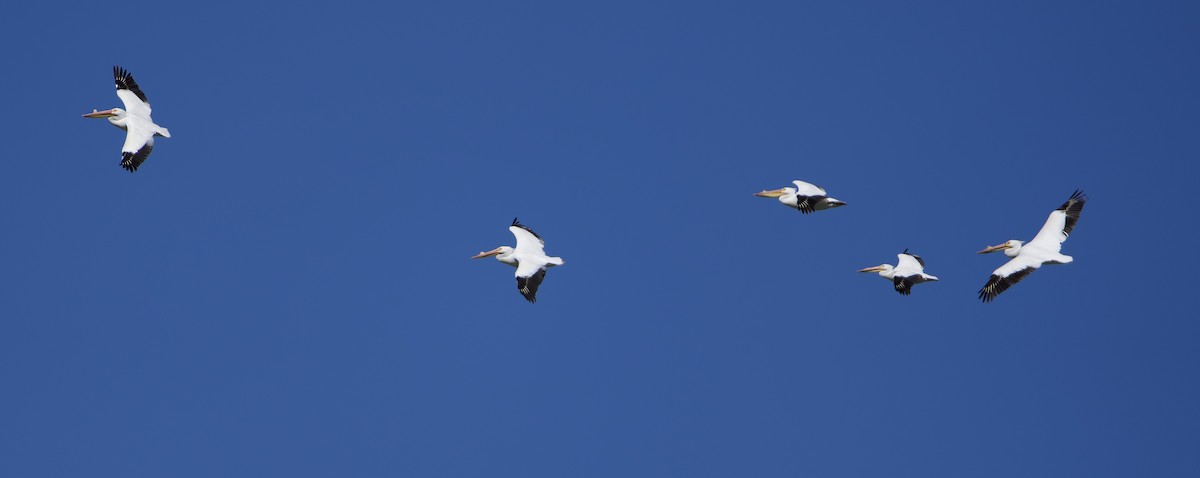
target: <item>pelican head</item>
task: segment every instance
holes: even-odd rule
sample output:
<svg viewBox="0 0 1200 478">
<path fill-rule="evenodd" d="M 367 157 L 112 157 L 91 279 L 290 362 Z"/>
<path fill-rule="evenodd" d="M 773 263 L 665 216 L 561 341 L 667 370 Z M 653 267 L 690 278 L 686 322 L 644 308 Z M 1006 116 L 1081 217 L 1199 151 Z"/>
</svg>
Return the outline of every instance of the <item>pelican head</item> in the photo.
<svg viewBox="0 0 1200 478">
<path fill-rule="evenodd" d="M 861 273 L 876 272 L 881 276 L 886 278 L 890 278 L 892 276 L 894 267 L 888 264 L 881 264 L 881 265 L 865 268 L 857 271 Z"/>
<path fill-rule="evenodd" d="M 94 109 L 93 112 L 83 115 L 83 117 L 88 118 L 99 118 L 118 117 L 122 117 L 125 115 L 125 111 L 120 108 L 114 108 L 102 111 L 98 111 Z"/>
<path fill-rule="evenodd" d="M 1003 250 L 1006 256 L 1013 257 L 1017 256 L 1023 243 L 1022 241 L 1016 240 L 1009 240 L 998 245 L 990 246 L 976 253 L 981 254 L 985 254 Z"/>
<path fill-rule="evenodd" d="M 492 256 L 506 256 L 512 253 L 515 250 L 511 247 L 507 246 L 501 246 L 492 250 L 480 253 L 472 257 L 472 259 L 478 259 L 487 257 Z"/>
<path fill-rule="evenodd" d="M 777 198 L 786 195 L 791 194 L 795 195 L 795 188 L 783 188 L 772 190 L 764 190 L 754 194 L 754 196 L 762 197 Z"/>
</svg>

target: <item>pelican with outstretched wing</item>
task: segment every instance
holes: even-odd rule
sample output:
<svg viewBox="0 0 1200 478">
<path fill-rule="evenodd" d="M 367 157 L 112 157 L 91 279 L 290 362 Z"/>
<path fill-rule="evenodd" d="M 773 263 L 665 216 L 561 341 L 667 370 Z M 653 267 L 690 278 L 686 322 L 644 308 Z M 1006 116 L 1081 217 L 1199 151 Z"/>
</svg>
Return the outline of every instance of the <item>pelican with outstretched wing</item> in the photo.
<svg viewBox="0 0 1200 478">
<path fill-rule="evenodd" d="M 987 247 L 977 253 L 982 254 L 1000 251 L 1012 259 L 994 271 L 979 292 L 979 298 L 984 302 L 989 302 L 1045 264 L 1066 264 L 1072 262 L 1074 258 L 1060 253 L 1061 247 L 1078 222 L 1082 210 L 1088 198 L 1082 191 L 1076 190 L 1068 200 L 1050 214 L 1044 225 L 1034 238 L 1026 243 L 1018 240 L 1010 240 L 998 245 Z"/>
<path fill-rule="evenodd" d="M 147 159 L 154 147 L 154 136 L 170 138 L 170 131 L 154 123 L 151 118 L 151 108 L 146 97 L 129 72 L 118 66 L 114 66 L 113 71 L 118 96 L 126 108 L 114 108 L 102 111 L 95 110 L 82 116 L 89 118 L 106 118 L 110 123 L 126 132 L 127 136 L 122 148 L 121 166 L 132 173 Z"/>
<path fill-rule="evenodd" d="M 480 253 L 472 257 L 474 259 L 495 256 L 497 260 L 516 268 L 515 274 L 518 290 L 531 303 L 536 303 L 536 293 L 546 274 L 547 269 L 565 263 L 560 257 L 547 256 L 544 251 L 544 241 L 528 227 L 519 223 L 515 217 L 509 229 L 516 238 L 516 247 L 501 246 L 489 251 Z"/>
</svg>

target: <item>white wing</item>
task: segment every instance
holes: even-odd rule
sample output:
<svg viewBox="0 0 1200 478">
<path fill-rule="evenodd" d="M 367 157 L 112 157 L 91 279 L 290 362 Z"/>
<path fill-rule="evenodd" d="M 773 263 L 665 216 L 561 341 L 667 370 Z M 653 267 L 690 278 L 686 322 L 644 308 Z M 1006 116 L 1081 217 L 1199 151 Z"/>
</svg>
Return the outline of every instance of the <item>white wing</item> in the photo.
<svg viewBox="0 0 1200 478">
<path fill-rule="evenodd" d="M 544 267 L 546 264 L 537 260 L 528 257 L 524 257 L 519 262 L 517 269 L 515 272 L 515 276 L 525 278 L 531 277 Z"/>
<path fill-rule="evenodd" d="M 1068 238 L 1064 231 L 1067 217 L 1064 212 L 1055 210 L 1051 213 L 1043 226 L 1037 234 L 1030 242 L 1040 248 L 1056 252 L 1061 252 L 1061 244 Z"/>
<path fill-rule="evenodd" d="M 798 180 L 793 181 L 797 188 L 797 195 L 804 196 L 826 196 L 827 194 L 825 190 L 813 184 Z"/>
<path fill-rule="evenodd" d="M 147 103 L 140 100 L 132 91 L 125 89 L 117 89 L 117 96 L 121 99 L 125 109 L 129 115 L 142 117 L 148 119 L 151 117 L 151 106 Z"/>
<path fill-rule="evenodd" d="M 131 118 L 126 123 L 126 130 L 127 134 L 126 139 L 122 148 L 122 152 L 135 153 L 142 149 L 142 147 L 148 144 L 152 147 L 153 143 L 153 129 L 143 122 Z"/>
<path fill-rule="evenodd" d="M 114 78 L 118 96 L 122 101 L 128 114 L 145 118 L 150 120 L 151 109 L 144 93 L 128 71 L 118 66 L 114 66 L 113 70 Z"/>
<path fill-rule="evenodd" d="M 997 296 L 1026 277 L 1041 266 L 1041 261 L 1026 256 L 1018 255 L 994 271 L 985 285 L 979 292 L 979 298 L 985 302 L 989 302 Z"/>
<path fill-rule="evenodd" d="M 897 255 L 898 259 L 898 263 L 895 269 L 898 275 L 908 276 L 918 274 L 923 272 L 923 266 L 913 255 L 901 253 Z"/>
<path fill-rule="evenodd" d="M 529 230 L 523 227 L 514 225 L 509 227 L 510 232 L 515 236 L 516 242 L 515 251 L 544 256 L 544 244 L 542 240 Z M 524 267 L 525 261 L 522 261 L 521 266 L 518 267 L 518 276 L 521 267 Z"/>
<path fill-rule="evenodd" d="M 154 148 L 153 131 L 146 122 L 140 121 L 134 117 L 128 117 L 126 124 L 127 136 L 122 148 L 122 167 L 133 173 L 148 157 Z"/>
<path fill-rule="evenodd" d="M 1047 220 L 1039 232 L 1030 242 L 1040 248 L 1052 251 L 1056 253 L 1060 252 L 1062 243 L 1066 240 L 1078 221 L 1084 206 L 1088 198 L 1082 191 L 1076 190 L 1072 196 L 1057 209 L 1051 212 Z"/>
</svg>

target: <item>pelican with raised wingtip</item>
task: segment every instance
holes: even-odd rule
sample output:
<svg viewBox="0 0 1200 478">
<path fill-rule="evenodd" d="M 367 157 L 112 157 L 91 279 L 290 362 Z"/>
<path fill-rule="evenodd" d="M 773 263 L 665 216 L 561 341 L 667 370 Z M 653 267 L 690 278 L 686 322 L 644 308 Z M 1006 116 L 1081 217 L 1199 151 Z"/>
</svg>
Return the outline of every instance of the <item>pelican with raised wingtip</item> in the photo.
<svg viewBox="0 0 1200 478">
<path fill-rule="evenodd" d="M 121 166 L 132 173 L 147 159 L 153 149 L 155 136 L 170 138 L 170 131 L 154 123 L 151 118 L 151 109 L 147 99 L 129 72 L 118 66 L 114 66 L 113 71 L 118 96 L 126 108 L 114 108 L 102 111 L 95 110 L 82 116 L 89 118 L 106 118 L 109 122 L 127 133 L 122 149 Z"/>
<path fill-rule="evenodd" d="M 989 302 L 1045 264 L 1066 264 L 1072 262 L 1073 257 L 1061 254 L 1061 245 L 1068 237 L 1078 222 L 1082 210 L 1088 198 L 1082 191 L 1076 190 L 1068 200 L 1050 214 L 1044 225 L 1033 239 L 1027 242 L 1012 240 L 978 251 L 978 255 L 1000 251 L 1012 259 L 994 271 L 987 282 L 979 292 L 979 298 L 985 302 Z"/>
<path fill-rule="evenodd" d="M 893 282 L 895 290 L 902 295 L 910 295 L 914 285 L 926 282 L 940 280 L 935 276 L 924 273 L 924 261 L 919 255 L 909 253 L 906 248 L 902 253 L 898 254 L 898 264 L 895 266 L 884 264 L 859 270 L 858 272 L 876 272 L 882 277 Z"/>
<path fill-rule="evenodd" d="M 518 290 L 531 303 L 536 303 L 536 293 L 545 276 L 547 269 L 565 263 L 560 257 L 547 256 L 544 252 L 544 241 L 528 227 L 519 223 L 515 217 L 509 229 L 516 238 L 516 247 L 501 246 L 489 251 L 480 253 L 472 257 L 474 259 L 495 256 L 497 260 L 516 268 L 515 274 Z"/>
<path fill-rule="evenodd" d="M 797 209 L 802 213 L 807 214 L 822 210 L 830 209 L 846 205 L 845 202 L 829 197 L 824 189 L 816 185 L 799 180 L 793 180 L 793 184 L 797 187 L 788 187 L 772 190 L 765 190 L 754 194 L 755 196 L 777 198 L 779 202 L 786 206 Z"/>
</svg>

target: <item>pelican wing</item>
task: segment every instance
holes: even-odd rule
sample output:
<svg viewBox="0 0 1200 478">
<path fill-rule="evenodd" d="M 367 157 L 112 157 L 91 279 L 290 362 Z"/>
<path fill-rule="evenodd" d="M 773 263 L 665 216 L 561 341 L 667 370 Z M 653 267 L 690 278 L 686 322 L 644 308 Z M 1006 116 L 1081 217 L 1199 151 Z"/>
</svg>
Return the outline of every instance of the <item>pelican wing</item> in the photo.
<svg viewBox="0 0 1200 478">
<path fill-rule="evenodd" d="M 912 287 L 915 283 L 912 276 L 904 277 L 898 275 L 893 278 L 895 291 L 903 295 L 910 295 Z"/>
<path fill-rule="evenodd" d="M 1070 198 L 1057 209 L 1051 212 L 1043 227 L 1030 242 L 1042 248 L 1056 252 L 1061 251 L 1061 245 L 1073 230 L 1079 219 L 1082 210 L 1087 200 L 1087 196 L 1077 189 Z"/>
<path fill-rule="evenodd" d="M 519 262 L 515 275 L 518 289 L 523 296 L 531 303 L 535 303 L 537 290 L 544 279 L 546 272 L 544 265 L 530 260 L 524 260 Z"/>
<path fill-rule="evenodd" d="M 994 271 L 985 285 L 979 292 L 979 298 L 985 302 L 989 302 L 993 300 L 1000 294 L 1026 277 L 1041 266 L 1041 262 L 1018 255 Z"/>
<path fill-rule="evenodd" d="M 153 132 L 139 121 L 132 121 L 133 117 L 126 125 L 127 136 L 122 149 L 122 155 L 121 166 L 125 169 L 132 173 L 147 159 L 154 147 Z"/>
<path fill-rule="evenodd" d="M 898 259 L 898 263 L 896 269 L 900 269 L 913 270 L 917 272 L 922 272 L 925 264 L 922 258 L 914 254 L 908 253 L 907 248 L 905 251 L 897 255 Z"/>
<path fill-rule="evenodd" d="M 532 253 L 540 256 L 544 256 L 544 241 L 528 227 L 519 223 L 515 217 L 513 223 L 509 228 L 516 239 L 515 251 L 520 252 Z"/>
<path fill-rule="evenodd" d="M 798 196 L 826 196 L 827 192 L 822 188 L 813 184 L 799 180 L 794 180 L 793 182 L 796 186 Z"/>
<path fill-rule="evenodd" d="M 142 117 L 149 118 L 152 110 L 145 95 L 141 90 L 129 72 L 118 66 L 114 66 L 113 72 L 118 96 L 122 101 L 128 114 Z"/>
</svg>

